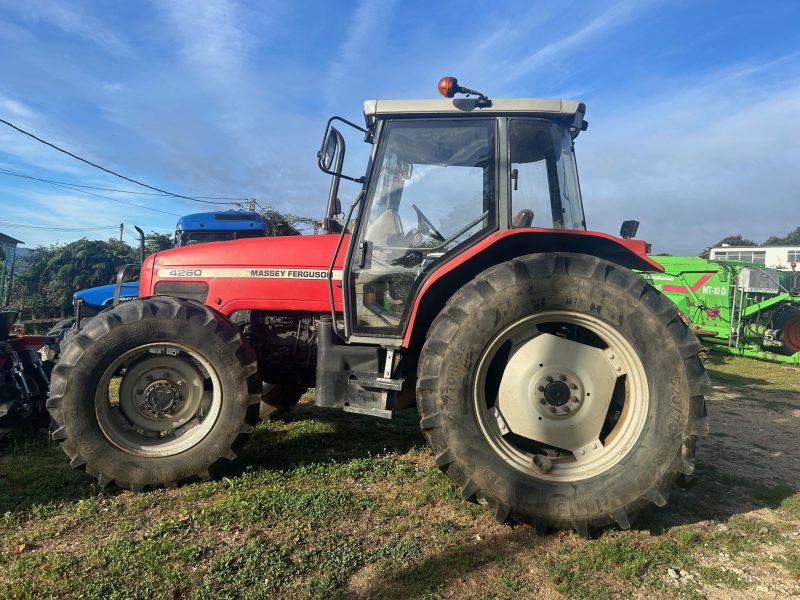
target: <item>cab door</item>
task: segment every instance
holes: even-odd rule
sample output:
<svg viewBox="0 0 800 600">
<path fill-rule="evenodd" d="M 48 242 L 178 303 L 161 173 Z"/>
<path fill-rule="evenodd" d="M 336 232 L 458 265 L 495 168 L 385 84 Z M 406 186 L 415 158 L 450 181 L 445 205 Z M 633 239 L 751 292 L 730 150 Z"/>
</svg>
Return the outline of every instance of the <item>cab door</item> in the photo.
<svg viewBox="0 0 800 600">
<path fill-rule="evenodd" d="M 416 291 L 426 275 L 454 255 L 497 228 L 498 149 L 497 118 L 469 118 L 388 119 L 382 126 L 378 151 L 364 206 L 357 223 L 357 232 L 348 256 L 345 273 L 349 274 L 345 282 L 349 308 L 345 315 L 349 331 L 356 337 L 395 337 L 403 334 Z"/>
</svg>

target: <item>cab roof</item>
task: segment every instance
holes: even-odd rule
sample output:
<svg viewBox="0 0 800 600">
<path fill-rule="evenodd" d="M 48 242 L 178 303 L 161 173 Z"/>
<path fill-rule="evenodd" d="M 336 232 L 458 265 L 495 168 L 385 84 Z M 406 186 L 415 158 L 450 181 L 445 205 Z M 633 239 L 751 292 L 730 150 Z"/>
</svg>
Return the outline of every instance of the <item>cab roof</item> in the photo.
<svg viewBox="0 0 800 600">
<path fill-rule="evenodd" d="M 531 98 L 491 99 L 489 106 L 475 98 L 440 99 L 370 100 L 364 101 L 364 116 L 369 127 L 375 119 L 406 116 L 485 114 L 490 115 L 529 115 L 567 121 L 579 130 L 584 129 L 583 120 L 586 108 L 584 103 L 576 100 Z"/>
<path fill-rule="evenodd" d="M 249 229 L 262 231 L 268 229 L 266 224 L 259 213 L 250 211 L 218 211 L 214 212 L 195 213 L 179 218 L 176 227 L 176 231 L 197 231 L 201 230 L 224 231 L 238 231 Z"/>
</svg>

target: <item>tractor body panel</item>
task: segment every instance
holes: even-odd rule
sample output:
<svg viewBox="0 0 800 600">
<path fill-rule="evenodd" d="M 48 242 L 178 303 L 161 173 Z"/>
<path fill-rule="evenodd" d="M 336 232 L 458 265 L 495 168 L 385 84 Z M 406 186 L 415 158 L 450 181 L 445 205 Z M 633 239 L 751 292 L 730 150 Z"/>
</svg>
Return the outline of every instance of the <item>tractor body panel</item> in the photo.
<svg viewBox="0 0 800 600">
<path fill-rule="evenodd" d="M 73 294 L 73 303 L 78 300 L 83 300 L 84 306 L 99 311 L 113 303 L 115 292 L 116 284 L 109 284 L 79 291 Z M 139 296 L 139 283 L 135 281 L 131 281 L 122 283 L 120 291 L 120 300 L 128 300 Z"/>
<path fill-rule="evenodd" d="M 267 236 L 270 229 L 259 213 L 252 211 L 211 211 L 213 212 L 195 213 L 183 216 L 178 219 L 173 242 L 175 246 L 191 245 L 211 241 L 222 241 Z M 113 304 L 116 290 L 116 284 L 108 284 L 78 291 L 73 294 L 73 305 L 77 305 L 77 301 L 82 300 L 84 316 L 91 316 Z M 122 282 L 119 294 L 120 301 L 129 300 L 139 296 L 139 283 L 135 281 Z"/>
<path fill-rule="evenodd" d="M 146 258 L 142 279 L 142 296 L 172 295 L 197 299 L 227 315 L 240 310 L 331 313 L 327 276 L 338 237 L 333 235 L 262 238 L 206 244 L 163 251 Z M 428 292 L 447 274 L 481 256 L 478 272 L 505 260 L 537 252 L 553 251 L 578 252 L 595 255 L 627 267 L 642 270 L 660 270 L 660 265 L 647 257 L 645 241 L 623 240 L 604 233 L 580 230 L 562 231 L 538 228 L 526 228 L 497 231 L 455 256 L 427 278 L 415 298 L 412 312 L 404 334 L 393 343 L 387 338 L 387 345 L 409 347 L 417 313 L 428 301 Z M 333 270 L 335 310 L 342 313 L 342 262 L 345 255 L 341 254 Z M 429 300 L 438 305 L 441 299 Z"/>
<path fill-rule="evenodd" d="M 622 239 L 600 232 L 580 230 L 557 230 L 538 228 L 500 229 L 458 255 L 424 280 L 414 303 L 409 324 L 404 334 L 402 346 L 407 347 L 422 342 L 430 324 L 455 289 L 482 271 L 501 262 L 525 255 L 541 252 L 573 252 L 597 256 L 628 268 L 644 271 L 660 271 L 664 268 L 646 255 L 648 244 L 642 240 Z"/>
<path fill-rule="evenodd" d="M 295 312 L 299 311 L 329 313 L 331 309 L 328 281 L 328 272 L 338 237 L 332 235 L 257 238 L 190 246 L 163 251 L 146 258 L 142 272 L 141 296 L 162 295 L 181 296 L 180 290 L 183 284 L 187 292 L 184 296 L 202 301 L 227 316 L 238 310 L 257 310 Z M 341 288 L 335 282 L 341 280 L 341 259 L 334 269 L 334 297 L 337 312 L 342 310 Z M 201 292 L 203 283 L 207 290 Z"/>
</svg>

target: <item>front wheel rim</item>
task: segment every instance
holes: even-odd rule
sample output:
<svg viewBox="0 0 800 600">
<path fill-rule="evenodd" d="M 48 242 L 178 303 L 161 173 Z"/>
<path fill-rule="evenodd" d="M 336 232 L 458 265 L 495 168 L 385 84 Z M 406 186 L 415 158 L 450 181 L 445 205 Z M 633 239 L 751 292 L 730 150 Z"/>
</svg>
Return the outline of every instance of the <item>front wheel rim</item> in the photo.
<svg viewBox="0 0 800 600">
<path fill-rule="evenodd" d="M 122 354 L 104 370 L 95 394 L 95 412 L 99 426 L 105 438 L 116 447 L 130 454 L 148 457 L 163 457 L 175 455 L 194 447 L 211 432 L 219 416 L 222 406 L 222 393 L 219 375 L 208 360 L 196 351 L 179 344 L 167 343 L 154 343 L 140 346 Z"/>
<path fill-rule="evenodd" d="M 494 452 L 509 465 L 529 476 L 546 480 L 572 482 L 593 477 L 613 467 L 634 449 L 643 430 L 650 407 L 648 382 L 642 362 L 632 345 L 616 328 L 599 318 L 574 311 L 559 310 L 545 312 L 520 319 L 502 330 L 486 345 L 478 360 L 473 392 L 474 410 L 482 433 Z"/>
</svg>

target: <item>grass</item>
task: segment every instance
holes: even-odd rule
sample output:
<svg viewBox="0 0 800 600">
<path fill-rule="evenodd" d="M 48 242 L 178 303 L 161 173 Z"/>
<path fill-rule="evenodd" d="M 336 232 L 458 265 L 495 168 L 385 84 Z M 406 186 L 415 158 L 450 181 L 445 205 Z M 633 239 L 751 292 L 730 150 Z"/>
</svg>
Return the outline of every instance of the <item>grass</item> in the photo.
<svg viewBox="0 0 800 600">
<path fill-rule="evenodd" d="M 800 367 L 790 366 L 742 357 L 737 357 L 711 352 L 704 362 L 712 380 L 738 387 L 745 387 L 772 392 L 789 392 L 793 394 L 800 394 Z M 770 400 L 777 407 L 789 405 L 797 407 L 800 397 L 794 395 L 790 404 L 777 399 Z"/>
<path fill-rule="evenodd" d="M 726 587 L 737 590 L 744 589 L 749 586 L 738 574 L 730 570 L 718 567 L 712 567 L 700 566 L 698 569 L 698 574 L 701 580 L 711 585 L 718 587 Z"/>
<path fill-rule="evenodd" d="M 720 587 L 735 596 L 753 584 L 728 566 L 764 562 L 763 549 L 770 548 L 769 567 L 787 575 L 800 576 L 800 547 L 785 534 L 800 525 L 800 495 L 787 483 L 764 484 L 733 475 L 712 463 L 701 467 L 707 488 L 675 493 L 666 509 L 647 511 L 636 530 L 600 532 L 594 540 L 582 540 L 571 532 L 537 536 L 532 528 L 499 526 L 484 507 L 463 501 L 459 492 L 435 466 L 418 429 L 418 416 L 413 410 L 386 421 L 313 408 L 306 401 L 289 421 L 259 425 L 240 457 L 213 481 L 142 493 L 99 490 L 88 476 L 68 468 L 63 452 L 40 431 L 16 430 L 11 445 L 0 453 L 0 588 L 4 598 L 74 597 L 95 598 L 354 598 L 512 598 L 534 596 L 601 599 L 647 595 L 660 598 L 699 598 Z M 727 494 L 747 497 L 760 512 L 721 517 L 724 526 L 708 525 Z M 749 361 L 720 365 L 741 377 L 751 377 Z M 789 384 L 765 370 L 766 394 Z M 687 570 L 694 578 L 671 581 L 667 569 Z M 713 560 L 722 551 L 735 562 L 723 565 Z"/>
<path fill-rule="evenodd" d="M 559 592 L 581 598 L 600 600 L 619 597 L 627 586 L 637 588 L 648 585 L 659 587 L 659 576 L 669 568 L 684 568 L 693 565 L 693 559 L 676 541 L 668 537 L 655 539 L 626 532 L 622 533 L 607 533 L 591 544 L 565 545 L 550 555 L 546 561 L 548 576 Z"/>
</svg>

